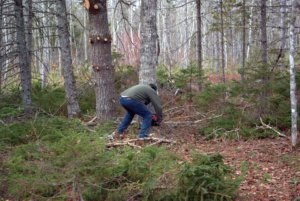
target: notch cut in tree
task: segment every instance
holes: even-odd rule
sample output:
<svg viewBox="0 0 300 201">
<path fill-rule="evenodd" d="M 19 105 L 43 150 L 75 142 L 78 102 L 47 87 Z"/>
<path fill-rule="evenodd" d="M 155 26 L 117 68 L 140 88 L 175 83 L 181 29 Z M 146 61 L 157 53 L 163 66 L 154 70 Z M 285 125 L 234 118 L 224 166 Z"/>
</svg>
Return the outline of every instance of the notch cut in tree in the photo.
<svg viewBox="0 0 300 201">
<path fill-rule="evenodd" d="M 88 10 L 91 14 L 98 14 L 101 10 L 102 9 L 104 8 L 105 0 L 83 0 L 83 4 L 84 8 Z"/>
<path fill-rule="evenodd" d="M 95 86 L 94 84 L 96 99 L 96 113 L 97 121 L 101 122 L 115 117 L 115 108 L 116 100 L 114 82 L 114 68 L 112 64 L 111 41 L 111 35 L 109 29 L 108 17 L 107 15 L 106 0 L 85 0 L 84 3 L 85 8 L 89 8 L 87 10 L 89 18 L 89 24 L 90 52 L 90 63 L 92 64 L 94 81 L 95 81 Z"/>
</svg>

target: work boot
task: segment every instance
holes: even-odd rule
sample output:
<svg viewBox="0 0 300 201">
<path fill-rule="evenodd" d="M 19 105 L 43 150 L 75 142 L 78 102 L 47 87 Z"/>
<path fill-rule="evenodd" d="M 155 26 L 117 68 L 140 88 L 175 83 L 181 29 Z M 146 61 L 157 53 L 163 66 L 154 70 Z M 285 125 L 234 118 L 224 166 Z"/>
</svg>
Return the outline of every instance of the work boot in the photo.
<svg viewBox="0 0 300 201">
<path fill-rule="evenodd" d="M 140 138 L 136 141 L 136 145 L 140 146 L 144 146 L 145 144 L 145 139 L 144 138 Z"/>
<path fill-rule="evenodd" d="M 120 133 L 116 131 L 114 133 L 113 131 L 114 140 L 122 140 L 126 138 L 126 137 L 125 133 Z"/>
</svg>

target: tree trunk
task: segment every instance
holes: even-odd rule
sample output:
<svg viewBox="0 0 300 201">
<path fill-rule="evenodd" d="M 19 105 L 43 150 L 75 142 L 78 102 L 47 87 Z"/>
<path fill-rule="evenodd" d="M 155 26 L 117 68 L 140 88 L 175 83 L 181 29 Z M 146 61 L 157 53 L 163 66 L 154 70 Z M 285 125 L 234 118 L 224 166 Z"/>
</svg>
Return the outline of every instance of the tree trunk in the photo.
<svg viewBox="0 0 300 201">
<path fill-rule="evenodd" d="M 71 53 L 70 40 L 69 25 L 67 17 L 66 3 L 65 0 L 57 0 L 56 2 L 58 29 L 59 38 L 60 42 L 62 67 L 63 67 L 63 72 L 65 92 L 67 101 L 68 117 L 71 118 L 76 117 L 80 115 L 80 110 L 79 105 L 77 99 L 75 84 L 75 80 L 73 72 L 72 59 Z"/>
<path fill-rule="evenodd" d="M 294 61 L 295 53 L 295 27 L 296 15 L 297 7 L 296 9 L 297 4 L 297 0 L 293 0 L 292 2 L 291 15 L 289 31 L 290 54 L 289 56 L 290 70 L 290 89 L 291 109 L 291 136 L 292 146 L 295 147 L 297 143 L 297 137 L 298 133 L 297 128 L 297 103 L 296 90 L 295 69 L 295 59 Z"/>
<path fill-rule="evenodd" d="M 201 0 L 196 0 L 197 16 L 197 64 L 199 73 L 198 80 L 198 87 L 200 91 L 202 88 L 202 69 L 202 27 L 201 10 Z"/>
<path fill-rule="evenodd" d="M 140 59 L 139 82 L 146 84 L 152 83 L 156 83 L 156 67 L 158 60 L 157 42 L 158 40 L 156 21 L 157 11 L 157 0 L 143 0 L 141 4 L 141 55 Z"/>
<path fill-rule="evenodd" d="M 84 31 L 83 36 L 84 52 L 84 62 L 87 62 L 88 60 L 88 45 L 87 41 L 88 43 L 87 34 L 87 15 L 85 11 L 84 16 L 84 23 L 83 21 L 84 25 Z M 113 28 L 112 29 L 113 31 Z"/>
<path fill-rule="evenodd" d="M 23 5 L 22 0 L 14 0 L 15 6 L 15 12 L 17 27 L 17 42 L 19 61 L 20 74 L 21 80 L 22 94 L 22 98 L 23 104 L 25 111 L 25 113 L 30 113 L 32 109 L 31 107 L 32 103 L 32 98 L 31 96 L 32 92 L 31 73 L 31 69 L 29 61 L 29 53 L 27 47 L 25 38 L 26 38 L 24 19 L 23 10 Z"/>
<path fill-rule="evenodd" d="M 189 39 L 188 37 L 189 33 L 189 28 L 190 26 L 188 22 L 188 16 L 189 18 L 188 13 L 189 13 L 188 10 L 188 0 L 185 0 L 184 13 L 184 38 L 183 36 L 184 40 L 183 39 L 184 47 L 184 52 L 183 67 L 186 68 L 188 67 L 189 63 L 189 41 L 188 43 Z"/>
<path fill-rule="evenodd" d="M 276 60 L 275 63 L 277 65 L 280 59 L 280 58 L 284 57 L 285 51 L 286 42 L 286 38 L 287 26 L 286 27 L 287 21 L 287 8 L 286 10 L 287 4 L 286 0 L 282 0 L 280 1 L 281 3 L 280 11 L 281 15 L 281 33 L 281 40 L 280 49 Z"/>
<path fill-rule="evenodd" d="M 25 6 L 26 10 L 26 23 L 25 21 L 26 29 L 26 43 L 28 51 L 28 59 L 29 65 L 31 68 L 32 61 L 32 57 L 33 41 L 33 37 L 32 33 L 33 29 L 32 20 L 33 16 L 32 5 L 32 0 L 26 0 Z"/>
<path fill-rule="evenodd" d="M 246 59 L 246 0 L 243 0 L 243 41 L 242 48 L 243 46 L 242 53 L 242 68 L 240 73 L 241 75 L 241 79 L 243 82 L 244 78 L 244 74 Z"/>
<path fill-rule="evenodd" d="M 223 12 L 223 0 L 220 0 L 220 12 L 221 28 L 221 56 L 222 72 L 222 80 L 224 84 L 226 82 L 225 77 L 225 60 L 224 43 L 224 29 Z"/>
<path fill-rule="evenodd" d="M 96 105 L 96 109 L 97 119 L 100 121 L 108 120 L 115 116 L 115 106 L 116 102 L 115 98 L 114 75 L 114 70 L 112 65 L 111 44 L 112 39 L 109 31 L 109 27 L 107 13 L 106 0 L 86 0 L 90 4 L 86 7 L 89 13 L 90 33 L 90 40 L 91 46 L 90 51 L 91 57 L 91 61 L 93 69 L 95 82 Z"/>
<path fill-rule="evenodd" d="M 249 26 L 248 37 L 247 48 L 246 59 L 247 61 L 251 53 L 252 36 L 252 32 L 253 28 L 252 29 L 253 19 L 253 7 L 252 5 L 254 4 L 254 0 L 252 0 L 251 3 L 250 11 L 249 22 Z"/>
<path fill-rule="evenodd" d="M 267 10 L 266 4 L 267 0 L 261 0 L 261 41 L 262 61 L 264 66 L 266 66 L 268 62 L 268 52 L 267 35 L 267 13 L 266 8 Z"/>
<path fill-rule="evenodd" d="M 266 4 L 267 0 L 261 0 L 261 22 L 260 26 L 261 32 L 261 49 L 262 69 L 262 90 L 260 100 L 260 116 L 264 115 L 266 108 L 267 88 L 266 90 L 267 82 L 268 60 L 268 53 L 267 34 L 267 17 Z"/>
<path fill-rule="evenodd" d="M 3 10 L 3 6 L 1 2 L 0 7 L 0 17 L 1 15 L 0 22 L 0 47 L 3 47 L 0 50 L 0 57 L 3 58 L 4 58 L 5 52 L 3 46 L 7 44 L 4 44 L 4 37 L 5 37 L 3 33 L 4 26 L 3 28 L 4 21 Z M 5 60 L 7 59 L 1 59 L 0 66 L 0 95 L 2 92 L 2 76 L 3 72 L 2 74 L 5 64 Z"/>
</svg>

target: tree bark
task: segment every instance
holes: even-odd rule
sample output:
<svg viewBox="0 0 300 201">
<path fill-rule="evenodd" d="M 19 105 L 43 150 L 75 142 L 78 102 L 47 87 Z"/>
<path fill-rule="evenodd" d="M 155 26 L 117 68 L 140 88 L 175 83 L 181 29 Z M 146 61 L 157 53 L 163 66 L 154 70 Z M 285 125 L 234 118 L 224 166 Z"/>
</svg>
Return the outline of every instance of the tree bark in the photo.
<svg viewBox="0 0 300 201">
<path fill-rule="evenodd" d="M 189 28 L 190 26 L 188 22 L 188 16 L 189 18 L 188 13 L 189 13 L 188 10 L 188 0 L 185 0 L 184 13 L 184 38 L 183 36 L 184 40 L 183 39 L 184 47 L 184 52 L 183 67 L 186 68 L 188 67 L 189 63 L 189 41 L 188 43 L 189 39 L 188 37 L 189 35 Z"/>
<path fill-rule="evenodd" d="M 267 5 L 266 7 L 267 0 L 261 0 L 261 22 L 260 26 L 261 34 L 261 47 L 262 71 L 262 89 L 260 97 L 260 112 L 259 110 L 260 116 L 261 116 L 265 114 L 266 108 L 267 88 L 266 90 L 267 82 L 268 60 L 268 53 L 267 34 Z"/>
<path fill-rule="evenodd" d="M 240 73 L 241 75 L 241 79 L 243 82 L 244 78 L 244 73 L 246 61 L 246 0 L 243 0 L 243 36 L 242 53 L 242 68 Z"/>
<path fill-rule="evenodd" d="M 67 103 L 68 115 L 69 118 L 71 118 L 79 116 L 81 112 L 80 111 L 79 105 L 77 99 L 76 91 L 74 74 L 73 73 L 72 58 L 71 53 L 70 40 L 69 25 L 67 17 L 66 2 L 65 0 L 56 0 L 57 17 L 58 27 L 58 31 L 60 43 L 61 53 L 61 58 L 63 70 L 64 84 Z"/>
<path fill-rule="evenodd" d="M 220 12 L 221 28 L 221 56 L 222 72 L 222 82 L 224 83 L 226 82 L 225 77 L 225 60 L 224 43 L 224 29 L 223 12 L 223 0 L 220 0 Z"/>
<path fill-rule="evenodd" d="M 277 65 L 280 59 L 280 58 L 284 57 L 285 51 L 286 42 L 286 38 L 287 26 L 286 27 L 287 21 L 287 8 L 286 10 L 287 4 L 286 0 L 282 0 L 280 1 L 281 3 L 280 11 L 281 15 L 281 33 L 281 40 L 280 49 L 277 58 L 275 62 L 275 65 Z"/>
<path fill-rule="evenodd" d="M 112 64 L 111 45 L 112 39 L 109 30 L 107 11 L 106 0 L 87 0 L 90 5 L 87 9 L 89 14 L 90 32 L 89 31 L 90 45 L 91 43 L 90 53 L 95 82 L 96 106 L 96 115 L 98 120 L 101 121 L 109 120 L 115 116 L 115 106 L 116 102 L 115 98 L 114 75 L 114 70 Z"/>
<path fill-rule="evenodd" d="M 268 63 L 268 52 L 267 35 L 267 10 L 266 12 L 267 7 L 266 4 L 267 0 L 261 0 L 261 34 L 261 40 L 262 62 L 265 67 Z"/>
<path fill-rule="evenodd" d="M 252 41 L 252 35 L 253 31 L 251 30 L 253 30 L 252 26 L 253 22 L 253 8 L 252 4 L 253 5 L 255 0 L 252 0 L 251 3 L 250 11 L 249 22 L 249 26 L 248 37 L 247 48 L 246 59 L 247 61 L 251 53 Z"/>
<path fill-rule="evenodd" d="M 14 0 L 15 12 L 17 27 L 17 41 L 19 64 L 21 81 L 22 93 L 22 100 L 25 111 L 25 113 L 30 113 L 32 110 L 31 106 L 32 104 L 32 96 L 31 98 L 32 92 L 31 73 L 31 69 L 29 61 L 29 53 L 27 47 L 25 37 L 26 39 L 25 27 L 23 9 L 23 5 L 22 0 Z"/>
<path fill-rule="evenodd" d="M 139 82 L 145 84 L 156 83 L 156 66 L 158 62 L 158 55 L 157 46 L 158 38 L 156 22 L 157 12 L 157 0 L 143 0 L 141 4 L 141 52 L 140 63 L 139 78 Z"/>
<path fill-rule="evenodd" d="M 4 43 L 4 37 L 5 37 L 3 33 L 4 16 L 3 15 L 3 5 L 1 2 L 0 7 L 0 17 L 1 15 L 0 22 L 0 47 L 4 46 L 6 44 L 2 44 Z M 0 66 L 0 95 L 2 92 L 2 74 L 5 64 L 5 60 L 7 59 L 1 59 Z M 5 53 L 4 48 L 1 48 L 0 51 L 0 57 L 2 57 L 3 58 Z"/>
<path fill-rule="evenodd" d="M 32 21 L 33 17 L 32 4 L 32 0 L 26 0 L 25 6 L 26 10 L 26 23 L 25 21 L 26 29 L 26 43 L 28 51 L 28 58 L 29 66 L 31 67 L 32 62 L 32 58 L 33 42 L 33 35 L 32 30 L 33 32 L 33 26 Z"/>
<path fill-rule="evenodd" d="M 297 127 L 297 115 L 298 117 L 297 110 L 297 101 L 296 90 L 295 69 L 295 31 L 296 13 L 297 9 L 296 8 L 297 4 L 297 0 L 292 0 L 291 14 L 289 30 L 289 41 L 290 45 L 289 49 L 290 53 L 289 55 L 290 71 L 290 89 L 291 109 L 291 136 L 292 146 L 295 147 L 297 143 L 297 138 L 298 134 Z"/>
<path fill-rule="evenodd" d="M 202 88 L 202 73 L 203 75 L 202 68 L 202 26 L 201 9 L 201 0 L 196 0 L 197 18 L 197 64 L 199 73 L 198 80 L 198 87 L 200 91 Z"/>
</svg>

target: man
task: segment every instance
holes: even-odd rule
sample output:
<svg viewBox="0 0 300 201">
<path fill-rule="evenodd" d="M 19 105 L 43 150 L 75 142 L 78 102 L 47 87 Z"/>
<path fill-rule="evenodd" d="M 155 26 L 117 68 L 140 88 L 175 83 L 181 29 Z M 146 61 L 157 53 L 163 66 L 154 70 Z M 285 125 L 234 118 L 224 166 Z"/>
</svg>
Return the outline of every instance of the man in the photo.
<svg viewBox="0 0 300 201">
<path fill-rule="evenodd" d="M 117 131 L 116 138 L 124 138 L 124 132 L 128 127 L 136 114 L 143 118 L 141 128 L 139 134 L 139 140 L 143 140 L 148 137 L 149 132 L 151 127 L 152 119 L 152 112 L 148 109 L 146 105 L 147 105 L 151 102 L 153 106 L 156 113 L 157 122 L 158 126 L 162 120 L 162 107 L 160 99 L 157 93 L 157 88 L 155 84 L 143 85 L 145 84 L 139 84 L 129 88 L 121 93 L 120 102 L 121 106 L 127 111 L 122 121 L 119 125 Z"/>
</svg>

